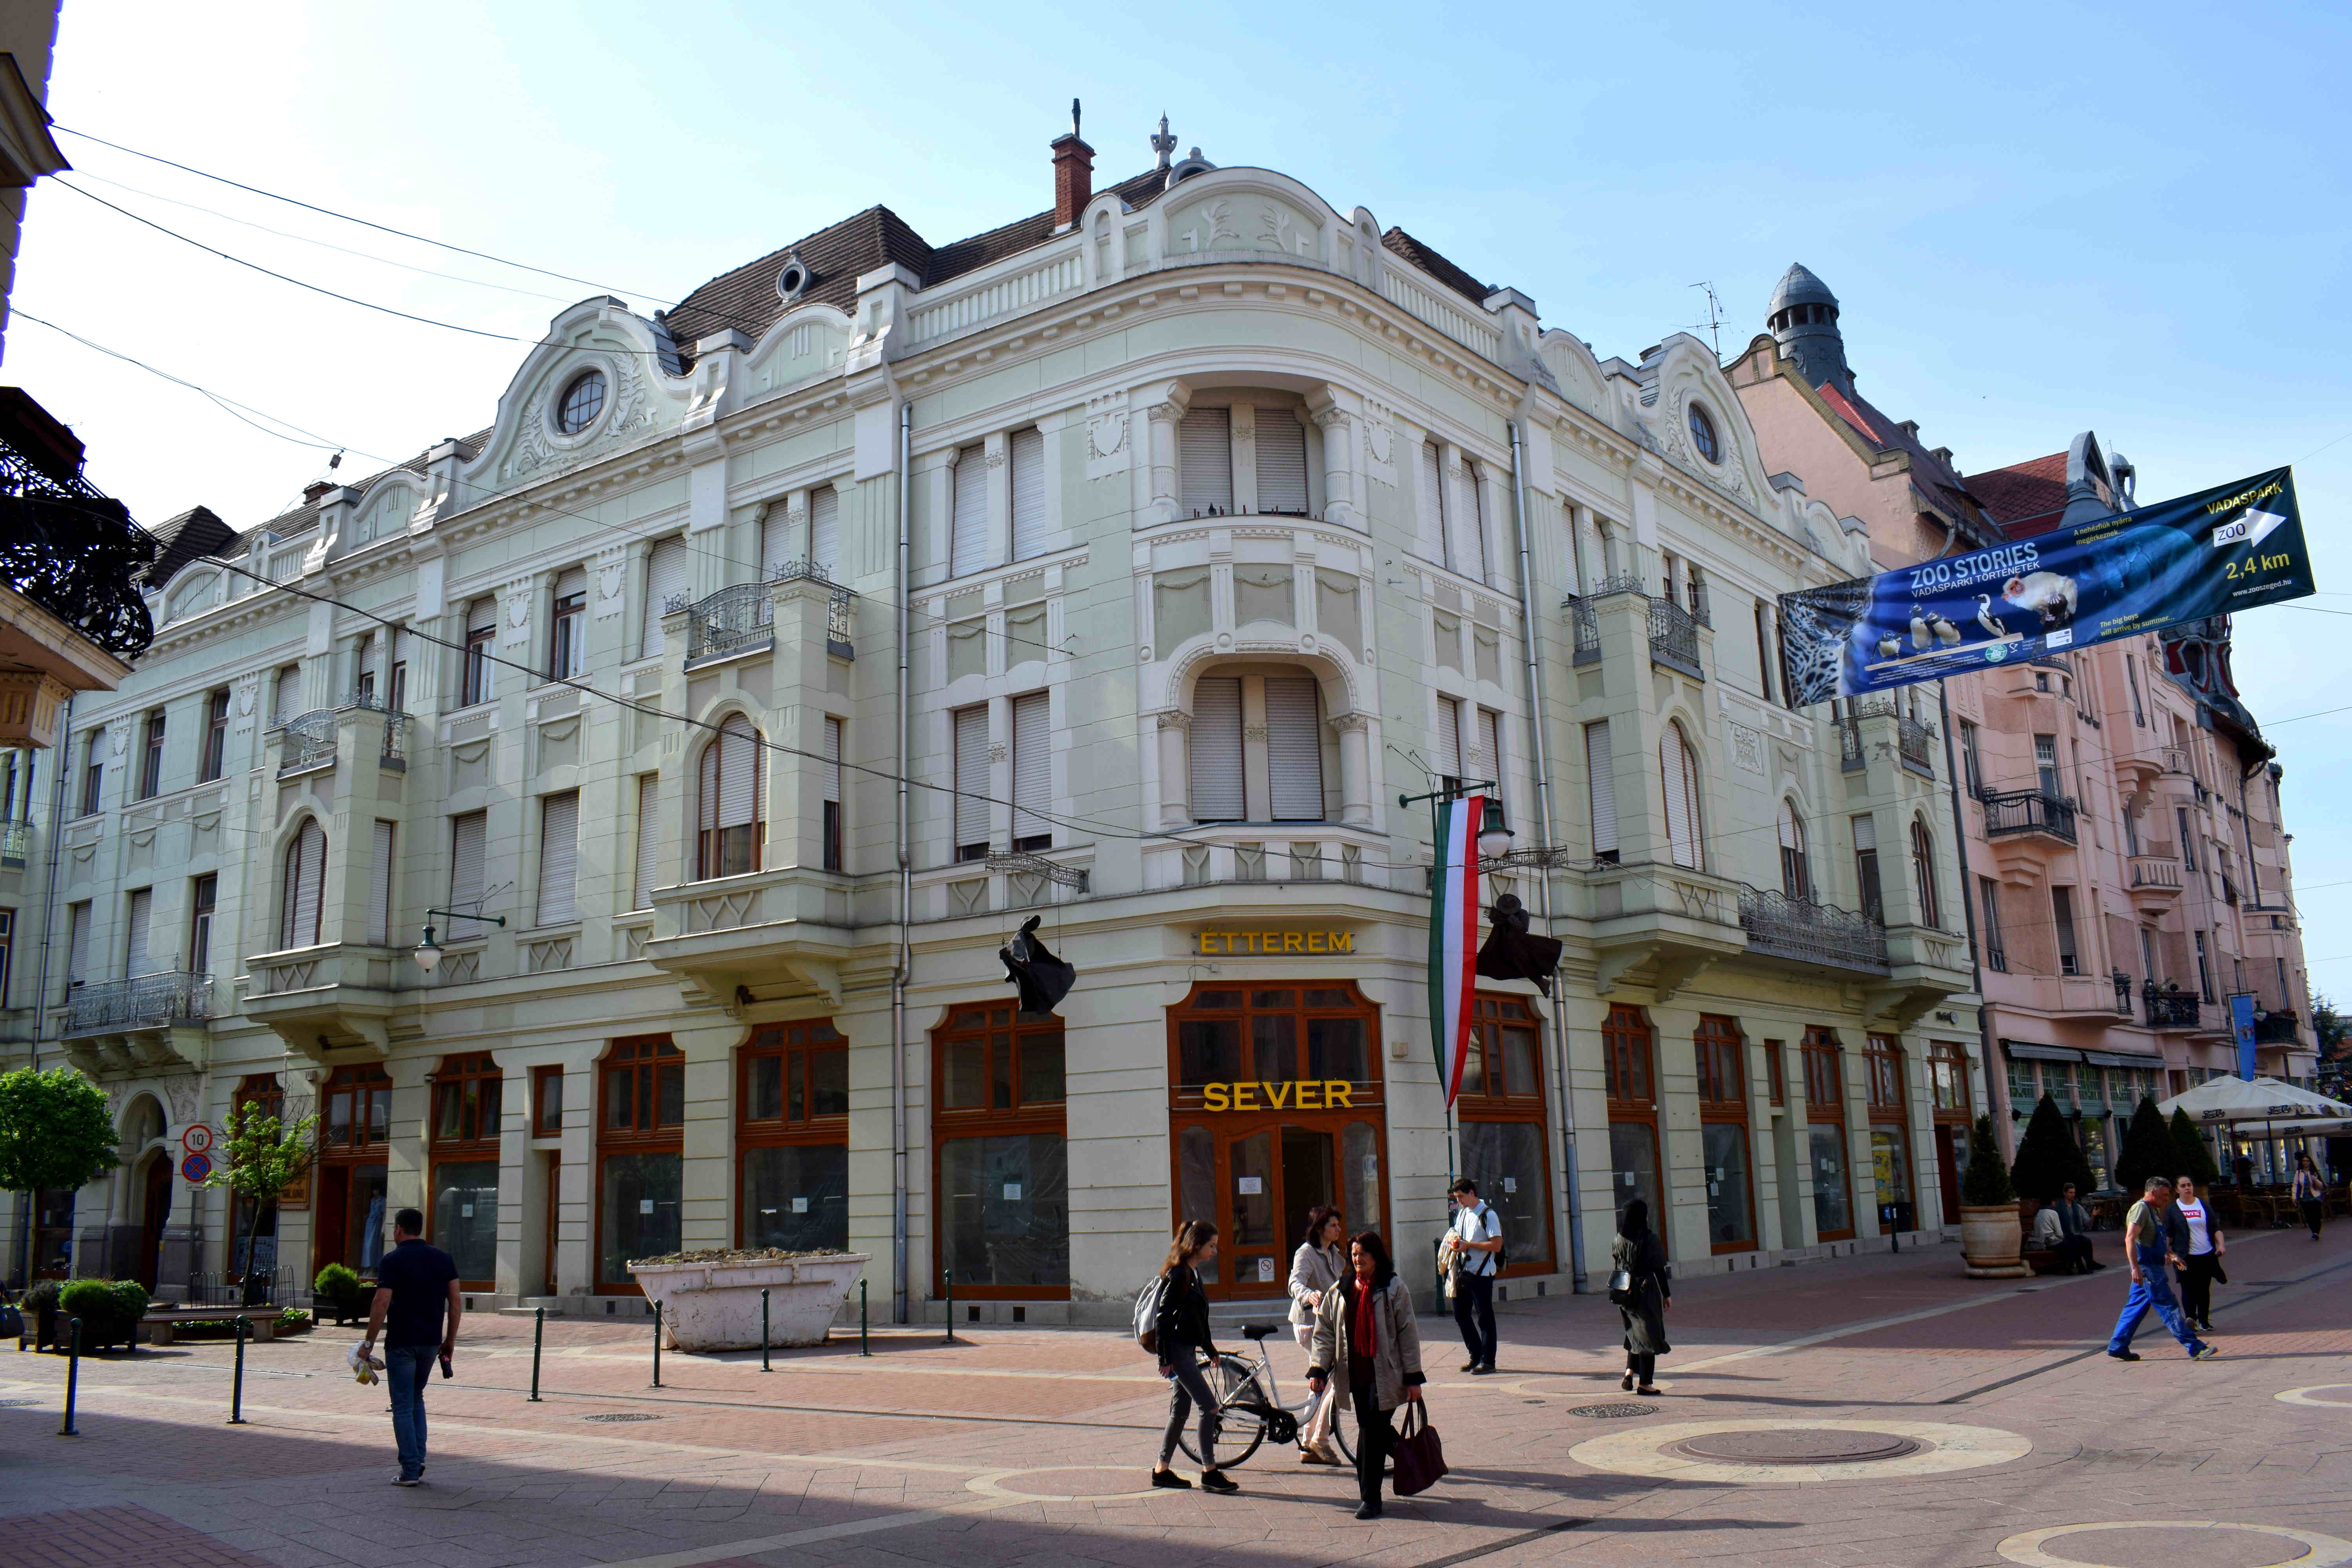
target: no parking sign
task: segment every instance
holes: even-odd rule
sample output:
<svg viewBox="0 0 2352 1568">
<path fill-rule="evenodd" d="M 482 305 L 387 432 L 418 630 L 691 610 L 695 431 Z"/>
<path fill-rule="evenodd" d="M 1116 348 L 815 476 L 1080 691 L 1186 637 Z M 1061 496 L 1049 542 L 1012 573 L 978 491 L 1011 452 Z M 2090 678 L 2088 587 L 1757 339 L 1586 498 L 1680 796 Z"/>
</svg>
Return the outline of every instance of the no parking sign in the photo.
<svg viewBox="0 0 2352 1568">
<path fill-rule="evenodd" d="M 208 1154 L 202 1152 L 192 1152 L 184 1159 L 180 1168 L 184 1177 L 190 1184 L 201 1184 L 208 1178 L 212 1168 Z"/>
</svg>

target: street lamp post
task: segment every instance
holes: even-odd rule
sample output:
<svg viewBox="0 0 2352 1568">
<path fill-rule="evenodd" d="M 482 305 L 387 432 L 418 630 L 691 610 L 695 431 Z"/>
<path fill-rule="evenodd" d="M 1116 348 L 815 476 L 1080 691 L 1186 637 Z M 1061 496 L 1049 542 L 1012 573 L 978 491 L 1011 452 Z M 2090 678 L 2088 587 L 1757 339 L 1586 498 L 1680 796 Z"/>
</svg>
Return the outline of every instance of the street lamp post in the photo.
<svg viewBox="0 0 2352 1568">
<path fill-rule="evenodd" d="M 1475 850 L 1483 859 L 1493 859 L 1508 852 L 1513 836 L 1506 823 L 1499 798 L 1493 793 L 1499 787 L 1494 780 L 1457 780 L 1436 791 L 1420 795 L 1400 795 L 1398 803 L 1402 809 L 1424 802 L 1429 804 L 1432 823 L 1433 865 L 1444 853 L 1439 814 L 1440 805 L 1477 794 L 1486 796 Z M 1454 1121 L 1451 1100 L 1444 1100 L 1444 1085 L 1440 1083 L 1441 1098 L 1444 1100 L 1449 1186 L 1456 1174 Z M 1434 1051 L 1440 1021 L 1433 1017 L 1430 1022 Z M 1440 1052 L 1436 1057 L 1442 1073 L 1444 1058 Z"/>
<path fill-rule="evenodd" d="M 436 909 L 427 909 L 428 922 L 424 926 L 422 940 L 412 952 L 412 956 L 423 971 L 429 974 L 434 971 L 443 954 L 443 951 L 436 942 L 434 927 L 429 923 L 429 917 L 438 916 L 449 919 L 462 919 L 504 927 L 506 921 L 502 916 L 483 916 L 477 914 Z"/>
</svg>

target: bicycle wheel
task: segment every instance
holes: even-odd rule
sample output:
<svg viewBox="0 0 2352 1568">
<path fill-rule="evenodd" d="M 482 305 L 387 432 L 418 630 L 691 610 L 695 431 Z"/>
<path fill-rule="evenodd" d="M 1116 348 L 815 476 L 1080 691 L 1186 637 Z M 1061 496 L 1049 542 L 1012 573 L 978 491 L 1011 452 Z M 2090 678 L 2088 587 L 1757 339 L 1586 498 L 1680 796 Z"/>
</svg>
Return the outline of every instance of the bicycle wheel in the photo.
<svg viewBox="0 0 2352 1568">
<path fill-rule="evenodd" d="M 1191 1419 L 1178 1438 L 1181 1450 L 1204 1469 L 1227 1468 L 1245 1463 L 1265 1439 L 1265 1424 L 1262 1415 L 1248 1406 L 1266 1404 L 1255 1363 L 1229 1354 L 1202 1368 L 1203 1374 L 1218 1402 L 1219 1429 L 1213 1455 L 1204 1455 L 1195 1450 L 1196 1432 Z"/>
</svg>

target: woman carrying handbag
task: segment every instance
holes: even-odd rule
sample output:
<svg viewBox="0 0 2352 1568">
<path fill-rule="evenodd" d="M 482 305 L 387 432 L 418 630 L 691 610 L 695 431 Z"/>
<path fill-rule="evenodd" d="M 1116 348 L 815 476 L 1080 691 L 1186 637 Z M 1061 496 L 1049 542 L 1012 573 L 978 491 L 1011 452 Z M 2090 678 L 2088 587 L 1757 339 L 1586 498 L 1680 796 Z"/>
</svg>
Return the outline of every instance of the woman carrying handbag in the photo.
<svg viewBox="0 0 2352 1568">
<path fill-rule="evenodd" d="M 1619 1305 L 1625 1331 L 1626 1369 L 1620 1386 L 1644 1396 L 1656 1397 L 1660 1392 L 1654 1384 L 1656 1357 L 1670 1352 L 1664 1318 L 1671 1304 L 1670 1275 L 1663 1245 L 1650 1227 L 1646 1201 L 1636 1198 L 1625 1206 L 1612 1249 L 1612 1300 Z"/>
<path fill-rule="evenodd" d="M 1350 1269 L 1335 1287 L 1324 1291 L 1317 1314 L 1307 1383 L 1318 1397 L 1334 1371 L 1346 1376 L 1349 1403 L 1358 1422 L 1359 1519 L 1381 1518 L 1382 1475 L 1395 1435 L 1390 1414 L 1402 1405 L 1419 1403 L 1424 1380 L 1414 1307 L 1408 1289 L 1396 1275 L 1388 1249 L 1378 1232 L 1367 1229 L 1350 1240 Z"/>
</svg>

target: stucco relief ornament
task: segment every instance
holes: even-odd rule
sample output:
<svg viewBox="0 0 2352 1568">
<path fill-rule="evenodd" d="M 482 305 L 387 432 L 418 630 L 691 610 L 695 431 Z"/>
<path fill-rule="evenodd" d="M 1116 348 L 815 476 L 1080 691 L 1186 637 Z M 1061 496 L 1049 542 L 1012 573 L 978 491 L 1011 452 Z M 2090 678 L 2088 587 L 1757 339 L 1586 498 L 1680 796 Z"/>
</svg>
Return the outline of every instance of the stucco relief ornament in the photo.
<svg viewBox="0 0 2352 1568">
<path fill-rule="evenodd" d="M 1297 248 L 1303 253 L 1305 248 L 1305 236 L 1297 236 L 1294 246 L 1295 222 L 1290 213 L 1276 205 L 1269 203 L 1263 207 L 1261 215 L 1262 231 L 1256 237 L 1261 241 L 1272 244 L 1275 248 L 1286 254 Z"/>
<path fill-rule="evenodd" d="M 108 727 L 108 746 L 110 758 L 118 762 L 126 756 L 129 738 L 129 726 L 123 722 L 118 722 Z"/>
<path fill-rule="evenodd" d="M 605 433 L 606 439 L 614 438 L 651 426 L 654 422 L 651 402 L 647 396 L 642 373 L 632 360 L 624 358 L 616 367 L 617 404 Z"/>
<path fill-rule="evenodd" d="M 242 731 L 250 729 L 257 703 L 257 694 L 260 679 L 257 672 L 238 677 L 236 685 L 235 700 L 238 729 Z"/>
<path fill-rule="evenodd" d="M 597 616 L 601 619 L 622 612 L 625 595 L 626 559 L 625 552 L 618 550 L 601 552 L 597 566 L 598 580 Z"/>
<path fill-rule="evenodd" d="M 533 472 L 553 461 L 554 454 L 547 430 L 547 407 L 550 393 L 543 388 L 528 401 L 521 417 L 520 434 L 509 457 L 500 468 L 501 478 L 511 479 Z"/>
<path fill-rule="evenodd" d="M 1097 459 L 1112 458 L 1124 449 L 1128 437 L 1128 413 L 1122 407 L 1103 409 L 1090 414 L 1087 427 L 1090 456 Z"/>
<path fill-rule="evenodd" d="M 1734 721 L 1730 726 L 1734 763 L 1742 769 L 1760 775 L 1765 773 L 1761 736 L 1759 731 Z"/>
</svg>

